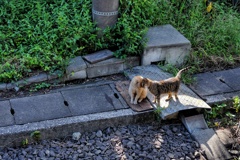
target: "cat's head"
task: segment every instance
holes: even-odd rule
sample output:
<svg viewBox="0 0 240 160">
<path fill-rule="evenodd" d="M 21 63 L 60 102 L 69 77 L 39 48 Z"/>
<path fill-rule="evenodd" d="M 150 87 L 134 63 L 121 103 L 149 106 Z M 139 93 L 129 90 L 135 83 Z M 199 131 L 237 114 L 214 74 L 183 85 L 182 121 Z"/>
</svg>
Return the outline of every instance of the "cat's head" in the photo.
<svg viewBox="0 0 240 160">
<path fill-rule="evenodd" d="M 134 83 L 135 87 L 139 88 L 144 87 L 142 84 L 143 77 L 141 76 L 135 76 L 132 80 Z"/>
<path fill-rule="evenodd" d="M 151 80 L 147 78 L 143 78 L 141 84 L 142 87 L 149 87 L 150 86 L 150 82 Z"/>
</svg>

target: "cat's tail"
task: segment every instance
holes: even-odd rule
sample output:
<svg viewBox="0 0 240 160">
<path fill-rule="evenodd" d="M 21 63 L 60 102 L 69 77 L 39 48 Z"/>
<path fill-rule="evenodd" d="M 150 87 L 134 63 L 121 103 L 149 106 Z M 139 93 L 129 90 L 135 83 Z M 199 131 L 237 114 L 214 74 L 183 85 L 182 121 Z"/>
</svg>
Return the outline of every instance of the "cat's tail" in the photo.
<svg viewBox="0 0 240 160">
<path fill-rule="evenodd" d="M 179 71 L 175 77 L 178 77 L 176 78 L 181 79 L 181 76 L 182 72 L 189 70 L 191 67 L 190 66 L 185 68 L 184 68 Z"/>
</svg>

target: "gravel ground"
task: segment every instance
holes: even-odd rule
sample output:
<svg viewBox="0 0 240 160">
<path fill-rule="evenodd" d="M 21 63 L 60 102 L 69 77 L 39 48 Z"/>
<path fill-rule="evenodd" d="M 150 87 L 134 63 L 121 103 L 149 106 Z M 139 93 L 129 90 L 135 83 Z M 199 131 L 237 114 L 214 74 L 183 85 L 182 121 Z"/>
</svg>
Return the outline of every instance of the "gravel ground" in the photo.
<svg viewBox="0 0 240 160">
<path fill-rule="evenodd" d="M 35 144 L 29 144 L 25 147 L 13 148 L 5 148 L 0 151 L 0 159 L 8 160 L 30 160 L 34 159 L 39 160 L 58 160 L 65 159 L 100 160 L 146 160 L 150 159 L 157 160 L 171 160 L 169 159 L 183 160 L 200 159 L 200 155 L 202 158 L 202 153 L 198 143 L 193 140 L 190 135 L 182 124 L 163 125 L 155 122 L 154 123 L 144 124 L 138 124 L 114 127 L 110 127 L 103 130 L 99 130 L 95 132 L 82 133 L 80 137 L 66 137 L 65 139 L 47 140 L 43 140 Z"/>
</svg>

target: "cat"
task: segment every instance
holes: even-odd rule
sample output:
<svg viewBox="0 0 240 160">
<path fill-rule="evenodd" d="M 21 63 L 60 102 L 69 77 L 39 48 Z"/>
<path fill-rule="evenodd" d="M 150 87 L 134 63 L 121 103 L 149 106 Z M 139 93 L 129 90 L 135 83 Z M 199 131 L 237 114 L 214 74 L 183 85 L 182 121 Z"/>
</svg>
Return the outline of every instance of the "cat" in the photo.
<svg viewBox="0 0 240 160">
<path fill-rule="evenodd" d="M 133 104 L 137 104 L 137 102 L 141 102 L 144 98 L 146 98 L 148 90 L 146 86 L 144 86 L 143 82 L 142 84 L 143 77 L 141 76 L 135 76 L 131 81 L 129 87 L 129 94 L 131 98 L 131 103 Z"/>
<path fill-rule="evenodd" d="M 183 72 L 189 69 L 191 67 L 187 67 L 180 70 L 175 77 L 172 77 L 164 80 L 158 81 L 154 81 L 150 79 L 146 78 L 143 79 L 142 83 L 147 86 L 149 91 L 155 96 L 153 101 L 155 104 L 156 102 L 159 107 L 160 105 L 160 98 L 161 94 L 168 94 L 168 98 L 165 100 L 168 101 L 172 98 L 172 92 L 175 96 L 176 100 L 178 100 L 178 96 L 177 96 L 179 89 L 180 85 L 180 81 L 182 72 Z"/>
</svg>

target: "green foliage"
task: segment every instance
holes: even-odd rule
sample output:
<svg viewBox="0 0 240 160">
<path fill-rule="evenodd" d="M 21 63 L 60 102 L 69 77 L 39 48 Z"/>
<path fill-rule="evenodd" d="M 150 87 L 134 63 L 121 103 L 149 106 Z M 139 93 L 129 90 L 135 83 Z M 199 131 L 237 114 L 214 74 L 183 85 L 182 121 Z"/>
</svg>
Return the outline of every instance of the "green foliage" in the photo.
<svg viewBox="0 0 240 160">
<path fill-rule="evenodd" d="M 160 116 L 161 112 L 165 109 L 159 106 L 158 105 L 156 109 L 155 107 L 154 113 L 158 122 L 159 121 L 161 120 Z"/>
<path fill-rule="evenodd" d="M 225 109 L 226 109 L 227 105 L 225 104 L 221 104 L 219 105 L 214 106 L 216 107 L 212 107 L 211 111 L 207 111 L 207 118 L 212 119 L 217 117 L 221 117 L 225 115 L 223 114 Z"/>
<path fill-rule="evenodd" d="M 29 90 L 32 92 L 34 92 L 40 90 L 41 89 L 48 88 L 52 85 L 50 83 L 42 82 L 43 83 L 36 84 Z"/>
<path fill-rule="evenodd" d="M 39 141 L 41 137 L 41 135 L 40 131 L 35 131 L 31 133 L 30 136 L 32 138 L 37 141 Z"/>
<path fill-rule="evenodd" d="M 29 143 L 27 138 L 22 141 L 22 146 L 24 147 L 28 145 Z"/>
<path fill-rule="evenodd" d="M 16 81 L 24 77 L 28 77 L 36 70 L 51 72 L 58 70 L 64 71 L 69 59 L 76 56 L 88 54 L 98 50 L 107 48 L 113 50 L 116 57 L 125 58 L 130 55 L 137 55 L 142 53 L 143 48 L 147 41 L 144 37 L 148 27 L 156 25 L 171 24 L 187 38 L 192 42 L 192 53 L 188 60 L 188 64 L 195 67 L 195 71 L 200 71 L 207 67 L 231 65 L 239 61 L 240 39 L 240 16 L 238 12 L 220 2 L 214 2 L 210 13 L 206 11 L 206 5 L 203 1 L 183 0 L 185 1 L 171 0 L 144 0 L 140 1 L 130 0 L 120 0 L 119 16 L 117 24 L 112 28 L 104 29 L 102 38 L 98 36 L 98 29 L 92 19 L 92 15 L 91 11 L 92 5 L 90 0 L 82 0 L 78 1 L 74 0 L 65 1 L 53 0 L 41 0 L 37 1 L 31 0 L 23 0 L 19 1 L 13 0 L 1 0 L 0 6 L 0 82 L 7 82 Z"/>
<path fill-rule="evenodd" d="M 229 105 L 224 104 L 216 105 L 212 107 L 211 111 L 205 111 L 205 116 L 208 122 L 208 125 L 211 127 L 218 127 L 223 126 L 236 125 L 237 121 L 239 121 L 240 116 L 238 113 L 240 107 L 239 103 L 240 101 L 238 96 L 237 96 L 233 98 L 233 102 L 231 103 L 234 105 L 229 104 Z"/>
<path fill-rule="evenodd" d="M 53 71 L 57 69 L 63 69 L 68 59 L 77 55 L 83 55 L 99 47 L 94 44 L 98 41 L 95 26 L 92 22 L 91 13 L 91 2 L 87 0 L 77 1 L 72 0 L 72 1 L 45 0 L 35 1 L 31 0 L 29 1 L 25 0 L 19 1 L 11 0 L 13 1 L 3 0 L 0 6 L 0 17 L 1 15 L 0 24 L 0 63 L 2 64 L 0 67 L 0 81 L 8 81 L 10 80 L 15 81 L 23 77 L 27 76 L 36 69 L 40 69 L 44 71 Z"/>
<path fill-rule="evenodd" d="M 240 100 L 238 96 L 237 96 L 233 98 L 233 107 L 235 110 L 237 114 L 240 110 Z"/>
</svg>

